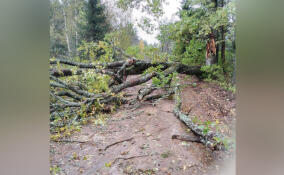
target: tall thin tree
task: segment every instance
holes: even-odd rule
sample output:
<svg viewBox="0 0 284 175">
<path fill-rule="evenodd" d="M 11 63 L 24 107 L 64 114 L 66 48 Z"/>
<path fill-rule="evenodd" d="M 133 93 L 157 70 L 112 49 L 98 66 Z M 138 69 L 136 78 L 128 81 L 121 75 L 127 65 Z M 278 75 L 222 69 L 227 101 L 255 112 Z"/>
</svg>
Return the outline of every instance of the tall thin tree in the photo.
<svg viewBox="0 0 284 175">
<path fill-rule="evenodd" d="M 100 0 L 89 0 L 87 6 L 87 26 L 85 26 L 86 31 L 85 35 L 85 39 L 88 41 L 96 41 L 101 40 L 103 39 L 106 32 L 109 31 L 109 25 L 107 22 L 106 17 L 104 13 L 104 7 L 101 3 Z"/>
</svg>

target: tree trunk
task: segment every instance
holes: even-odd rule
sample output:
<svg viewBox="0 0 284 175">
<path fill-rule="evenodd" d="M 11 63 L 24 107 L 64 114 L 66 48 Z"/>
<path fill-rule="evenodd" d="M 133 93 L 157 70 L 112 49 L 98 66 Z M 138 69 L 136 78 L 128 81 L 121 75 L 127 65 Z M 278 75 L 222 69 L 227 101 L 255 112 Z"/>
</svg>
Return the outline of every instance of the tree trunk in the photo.
<svg viewBox="0 0 284 175">
<path fill-rule="evenodd" d="M 66 14 L 64 8 L 64 3 L 63 5 L 63 9 L 62 7 L 63 11 L 64 20 L 65 32 L 66 42 L 67 42 L 68 56 L 70 57 L 71 50 L 70 47 L 69 39 L 68 32 L 67 23 Z"/>
<path fill-rule="evenodd" d="M 75 0 L 75 18 L 74 16 L 75 19 L 75 23 L 74 21 L 75 25 L 75 53 L 77 57 L 78 55 L 77 49 L 78 45 L 78 32 L 77 21 L 78 23 L 77 18 L 78 12 L 77 7 L 78 9 L 77 4 L 77 0 Z"/>
<path fill-rule="evenodd" d="M 225 27 L 223 26 L 221 26 L 221 41 L 222 39 L 221 48 L 221 59 L 223 66 L 225 63 L 225 51 L 226 47 L 225 43 L 226 45 L 225 40 Z M 222 0 L 221 3 L 221 7 L 224 7 L 224 0 Z"/>
<path fill-rule="evenodd" d="M 218 45 L 215 45 L 215 42 L 218 38 L 219 34 L 217 30 L 213 30 L 210 37 L 210 43 L 209 47 L 210 49 L 208 52 L 208 42 L 206 48 L 207 48 L 206 55 L 206 65 L 207 65 L 211 66 L 209 65 L 216 64 L 218 61 L 218 55 L 219 49 Z M 217 11 L 218 5 L 218 0 L 212 0 L 212 4 L 213 3 L 215 4 L 214 9 L 214 11 Z M 214 43 L 214 54 L 209 53 L 212 51 L 212 39 Z M 211 36 L 213 35 L 214 37 Z"/>
<path fill-rule="evenodd" d="M 216 56 L 214 58 L 213 64 L 217 64 L 219 59 L 219 46 L 221 45 L 217 44 L 216 45 Z M 218 41 L 219 35 L 218 31 L 216 31 L 216 41 Z"/>
<path fill-rule="evenodd" d="M 225 43 L 225 33 L 224 26 L 222 26 L 221 29 L 221 41 L 222 39 L 221 48 L 221 57 L 222 63 L 224 66 L 225 62 L 225 46 L 226 48 Z"/>
</svg>

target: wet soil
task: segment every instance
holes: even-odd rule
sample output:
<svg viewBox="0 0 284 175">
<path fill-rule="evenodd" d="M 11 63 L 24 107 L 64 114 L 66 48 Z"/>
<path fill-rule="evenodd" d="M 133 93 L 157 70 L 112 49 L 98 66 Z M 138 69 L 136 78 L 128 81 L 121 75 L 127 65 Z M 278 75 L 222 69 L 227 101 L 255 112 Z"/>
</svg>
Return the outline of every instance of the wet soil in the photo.
<svg viewBox="0 0 284 175">
<path fill-rule="evenodd" d="M 138 107 L 124 105 L 114 113 L 108 116 L 109 120 L 103 125 L 99 125 L 89 124 L 82 127 L 81 132 L 73 134 L 69 140 L 81 141 L 81 143 L 76 142 L 70 143 L 61 142 L 63 143 L 50 142 L 50 153 L 51 165 L 57 165 L 60 169 L 59 174 L 78 175 L 76 174 L 97 175 L 150 174 L 165 175 L 183 175 L 219 174 L 221 163 L 225 160 L 229 160 L 231 154 L 220 151 L 211 151 L 200 143 L 186 142 L 172 139 L 172 135 L 187 135 L 192 134 L 184 124 L 174 116 L 172 112 L 174 107 L 174 100 L 170 98 L 159 100 L 155 105 L 147 103 Z M 188 114 L 197 116 L 202 120 L 218 120 L 228 129 L 223 131 L 231 136 L 234 120 L 235 100 L 233 95 L 212 83 L 200 81 L 195 77 L 187 78 L 183 75 L 180 75 L 183 84 L 196 83 L 195 87 L 190 85 L 183 88 L 182 93 L 182 110 Z M 125 90 L 125 93 L 133 95 L 130 98 L 136 97 L 137 93 L 141 86 L 137 86 Z M 135 78 L 135 76 L 131 76 L 128 78 Z"/>
</svg>

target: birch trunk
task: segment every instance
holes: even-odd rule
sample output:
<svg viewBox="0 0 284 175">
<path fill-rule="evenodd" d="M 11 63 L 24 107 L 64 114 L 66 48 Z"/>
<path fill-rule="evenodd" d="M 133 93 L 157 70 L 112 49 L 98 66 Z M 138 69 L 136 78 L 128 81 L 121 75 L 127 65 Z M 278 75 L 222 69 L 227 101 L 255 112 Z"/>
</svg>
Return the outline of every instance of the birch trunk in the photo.
<svg viewBox="0 0 284 175">
<path fill-rule="evenodd" d="M 66 15 L 64 7 L 63 8 L 63 13 L 64 19 L 65 33 L 66 41 L 67 43 L 68 53 L 69 58 L 70 56 L 71 51 L 70 46 L 69 39 L 67 26 L 67 22 Z"/>
</svg>

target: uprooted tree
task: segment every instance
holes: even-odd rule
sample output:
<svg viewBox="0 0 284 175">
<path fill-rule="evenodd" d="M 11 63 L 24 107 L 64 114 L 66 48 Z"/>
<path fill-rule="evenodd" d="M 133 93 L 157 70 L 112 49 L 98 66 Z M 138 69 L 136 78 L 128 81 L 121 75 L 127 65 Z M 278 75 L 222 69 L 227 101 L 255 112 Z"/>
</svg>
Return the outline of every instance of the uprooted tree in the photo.
<svg viewBox="0 0 284 175">
<path fill-rule="evenodd" d="M 191 129 L 198 137 L 200 142 L 210 148 L 219 150 L 224 148 L 224 144 L 217 139 L 223 136 L 213 132 L 204 132 L 197 124 L 193 122 L 192 117 L 184 114 L 180 109 L 181 102 L 179 97 L 180 91 L 180 87 L 175 76 L 179 73 L 182 74 L 195 75 L 200 76 L 202 73 L 200 66 L 191 66 L 185 65 L 175 62 L 152 62 L 143 60 L 139 60 L 126 54 L 122 49 L 114 48 L 125 57 L 125 60 L 112 62 L 107 62 L 85 63 L 60 59 L 56 59 L 50 60 L 51 67 L 50 72 L 50 84 L 51 88 L 50 93 L 50 113 L 51 127 L 55 130 L 65 125 L 69 125 L 73 122 L 80 122 L 85 121 L 89 118 L 114 110 L 114 108 L 124 103 L 133 104 L 140 103 L 147 100 L 151 101 L 175 94 L 176 106 L 173 113 Z M 128 101 L 123 90 L 127 88 L 143 84 L 151 80 L 153 85 L 144 87 L 138 91 L 138 96 Z M 164 94 L 151 95 L 156 89 L 164 89 Z M 139 75 L 138 78 L 129 80 L 127 78 L 128 75 Z"/>
</svg>

